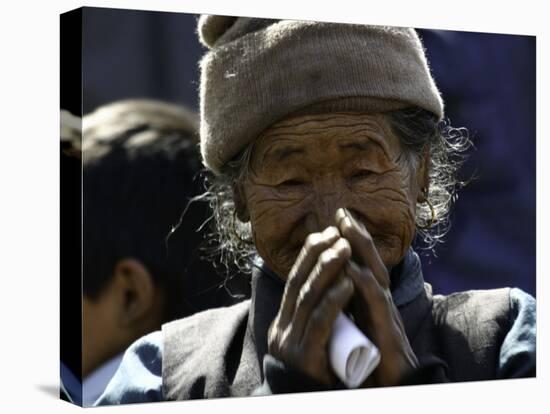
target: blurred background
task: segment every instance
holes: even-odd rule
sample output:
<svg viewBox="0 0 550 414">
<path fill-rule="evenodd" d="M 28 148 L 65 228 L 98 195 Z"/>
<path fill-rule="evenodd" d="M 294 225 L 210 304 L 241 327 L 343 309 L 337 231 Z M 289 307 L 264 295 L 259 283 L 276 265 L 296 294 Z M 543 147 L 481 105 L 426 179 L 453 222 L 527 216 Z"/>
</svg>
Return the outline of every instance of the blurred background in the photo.
<svg viewBox="0 0 550 414">
<path fill-rule="evenodd" d="M 535 82 L 536 38 L 531 36 L 462 32 L 419 29 L 431 64 L 432 71 L 446 103 L 446 114 L 454 127 L 468 127 L 476 148 L 465 165 L 463 178 L 476 177 L 461 193 L 451 216 L 452 226 L 445 243 L 437 247 L 436 256 L 423 254 L 424 276 L 438 294 L 461 290 L 516 286 L 536 296 L 536 267 L 535 162 L 536 156 Z M 204 51 L 195 34 L 197 16 L 189 14 L 93 8 L 85 8 L 83 15 L 83 109 L 85 115 L 99 106 L 115 100 L 130 98 L 153 98 L 184 105 L 198 111 L 198 62 Z"/>
</svg>

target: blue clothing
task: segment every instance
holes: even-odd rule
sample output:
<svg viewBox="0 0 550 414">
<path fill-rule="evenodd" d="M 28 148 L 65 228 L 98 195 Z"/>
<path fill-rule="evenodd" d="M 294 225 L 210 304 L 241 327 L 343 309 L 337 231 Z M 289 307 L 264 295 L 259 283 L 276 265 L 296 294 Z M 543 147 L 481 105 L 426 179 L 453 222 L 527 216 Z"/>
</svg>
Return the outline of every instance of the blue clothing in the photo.
<svg viewBox="0 0 550 414">
<path fill-rule="evenodd" d="M 156 331 L 139 339 L 128 348 L 117 371 L 108 385 L 104 393 L 98 400 L 95 405 L 135 403 L 162 401 L 162 331 Z"/>
<path fill-rule="evenodd" d="M 85 407 L 93 406 L 97 400 L 102 394 L 110 380 L 120 364 L 123 354 L 121 353 L 105 362 L 84 378 L 83 384 L 62 361 L 60 368 L 61 376 L 61 397 L 66 400 L 80 406 Z"/>
<path fill-rule="evenodd" d="M 163 401 L 162 372 L 163 340 L 161 331 L 157 331 L 138 340 L 127 350 L 120 367 L 102 397 L 98 400 L 97 405 L 105 405 L 159 401 Z M 534 371 L 536 353 L 536 303 L 533 297 L 519 289 L 513 287 L 510 291 L 511 328 L 507 334 L 501 347 L 497 371 L 497 378 L 512 378 L 524 376 L 527 372 Z M 424 288 L 424 282 L 419 258 L 411 248 L 406 256 L 398 272 L 392 272 L 392 296 L 396 306 L 404 305 L 413 300 Z M 281 283 L 285 283 L 263 265 L 261 270 L 271 278 L 275 278 Z"/>
<path fill-rule="evenodd" d="M 68 401 L 73 403 L 77 405 L 82 405 L 82 386 L 80 381 L 73 373 L 68 367 L 65 363 L 61 362 L 60 365 L 61 393 Z"/>
<path fill-rule="evenodd" d="M 108 384 L 120 365 L 124 353 L 121 352 L 103 363 L 92 372 L 84 378 L 82 385 L 82 406 L 88 407 L 89 406 L 93 406 L 97 400 L 102 394 Z"/>
</svg>

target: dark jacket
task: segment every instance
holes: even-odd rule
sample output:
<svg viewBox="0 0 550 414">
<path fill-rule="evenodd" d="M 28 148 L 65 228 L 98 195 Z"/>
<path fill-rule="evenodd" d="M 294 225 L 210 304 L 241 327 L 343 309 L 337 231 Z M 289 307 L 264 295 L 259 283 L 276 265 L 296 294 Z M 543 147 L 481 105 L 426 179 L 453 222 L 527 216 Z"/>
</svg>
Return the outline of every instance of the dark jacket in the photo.
<svg viewBox="0 0 550 414">
<path fill-rule="evenodd" d="M 278 310 L 284 288 L 284 282 L 262 265 L 253 274 L 251 299 L 230 307 L 213 309 L 164 325 L 162 331 L 157 331 L 138 340 L 127 350 L 118 371 L 97 404 L 103 405 L 168 400 L 255 395 L 322 390 L 328 389 L 305 375 L 286 366 L 267 353 L 267 331 Z M 520 290 L 507 288 L 494 290 L 461 292 L 447 296 L 433 295 L 429 284 L 424 283 L 419 257 L 411 249 L 400 265 L 392 271 L 391 282 L 392 298 L 401 314 L 410 344 L 420 363 L 420 368 L 403 380 L 403 384 L 414 384 L 524 377 L 535 376 L 536 344 L 536 303 L 531 296 Z M 335 388 L 344 388 L 341 383 Z"/>
<path fill-rule="evenodd" d="M 257 270 L 253 276 L 252 299 L 231 307 L 212 310 L 198 314 L 192 317 L 167 324 L 163 327 L 164 353 L 162 369 L 163 395 L 166 400 L 205 398 L 325 390 L 324 386 L 302 374 L 291 369 L 267 354 L 267 330 L 278 310 L 284 286 L 269 275 Z M 462 292 L 447 296 L 433 295 L 429 284 L 424 284 L 423 289 L 412 301 L 398 306 L 410 344 L 420 363 L 420 369 L 404 380 L 404 384 L 410 384 L 484 380 L 518 376 L 535 376 L 534 355 L 524 355 L 523 364 L 516 360 L 513 372 L 503 372 L 499 365 L 501 346 L 514 321 L 509 288 L 483 291 Z"/>
</svg>

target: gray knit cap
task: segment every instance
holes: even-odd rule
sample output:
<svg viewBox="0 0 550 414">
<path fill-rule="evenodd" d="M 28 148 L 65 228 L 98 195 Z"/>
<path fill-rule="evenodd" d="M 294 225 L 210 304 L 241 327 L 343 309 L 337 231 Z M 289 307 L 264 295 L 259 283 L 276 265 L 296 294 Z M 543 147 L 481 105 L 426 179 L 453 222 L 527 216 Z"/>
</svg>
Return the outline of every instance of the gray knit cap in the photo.
<svg viewBox="0 0 550 414">
<path fill-rule="evenodd" d="M 421 41 L 414 29 L 351 24 L 202 15 L 198 23 L 198 31 L 201 42 L 210 49 L 201 60 L 200 106 L 201 122 L 200 128 L 201 150 L 204 164 L 218 175 L 226 163 L 238 154 L 266 128 L 290 114 L 348 111 L 382 112 L 416 106 L 434 113 L 440 120 L 443 116 L 443 102 L 429 70 Z"/>
</svg>

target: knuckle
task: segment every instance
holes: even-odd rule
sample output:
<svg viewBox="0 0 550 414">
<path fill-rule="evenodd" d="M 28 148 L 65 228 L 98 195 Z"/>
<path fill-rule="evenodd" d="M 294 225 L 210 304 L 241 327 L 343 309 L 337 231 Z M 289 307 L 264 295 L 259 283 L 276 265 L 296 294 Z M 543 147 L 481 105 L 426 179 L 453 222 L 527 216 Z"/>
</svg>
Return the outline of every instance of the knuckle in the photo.
<svg viewBox="0 0 550 414">
<path fill-rule="evenodd" d="M 353 225 L 350 219 L 346 217 L 341 223 L 341 230 L 347 233 L 352 230 L 353 226 Z"/>
<path fill-rule="evenodd" d="M 319 257 L 319 266 L 321 271 L 329 267 L 335 263 L 337 261 L 338 257 L 334 249 L 328 249 L 323 252 Z"/>
<path fill-rule="evenodd" d="M 344 238 L 339 238 L 333 246 L 332 248 L 333 252 L 338 258 L 339 259 L 347 259 L 351 258 L 351 246 L 348 240 Z"/>
<path fill-rule="evenodd" d="M 307 236 L 307 237 L 304 244 L 304 250 L 307 252 L 314 252 L 320 249 L 320 248 L 323 244 L 323 240 L 322 233 L 312 233 Z"/>
<path fill-rule="evenodd" d="M 323 239 L 326 240 L 333 240 L 338 237 L 339 237 L 340 234 L 338 228 L 335 226 L 328 226 L 322 233 Z"/>
<path fill-rule="evenodd" d="M 318 243 L 319 235 L 318 233 L 310 233 L 306 238 L 304 245 L 304 249 L 308 251 L 310 250 Z"/>
<path fill-rule="evenodd" d="M 334 240 L 339 234 L 337 228 L 331 226 L 326 229 L 322 232 L 312 233 L 307 236 L 304 245 L 305 250 L 309 252 L 320 252 L 321 249 L 324 248 Z"/>
</svg>

